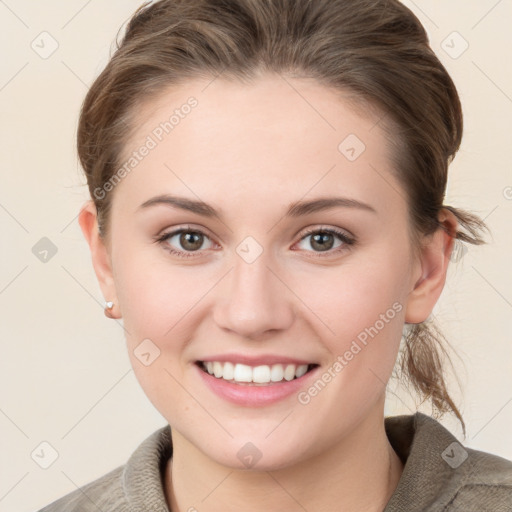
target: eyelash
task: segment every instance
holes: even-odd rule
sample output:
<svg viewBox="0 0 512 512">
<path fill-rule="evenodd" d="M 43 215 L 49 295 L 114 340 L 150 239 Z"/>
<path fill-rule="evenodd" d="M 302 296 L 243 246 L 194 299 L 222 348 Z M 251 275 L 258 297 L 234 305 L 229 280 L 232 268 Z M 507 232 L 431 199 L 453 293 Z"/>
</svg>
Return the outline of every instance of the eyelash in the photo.
<svg viewBox="0 0 512 512">
<path fill-rule="evenodd" d="M 299 242 L 311 235 L 318 234 L 330 234 L 338 237 L 343 243 L 343 245 L 334 250 L 331 250 L 323 252 L 312 252 L 317 255 L 313 257 L 325 257 L 333 255 L 348 249 L 356 244 L 356 239 L 351 237 L 344 232 L 338 230 L 333 228 L 313 228 L 306 231 L 299 240 Z M 159 236 L 154 237 L 154 242 L 162 245 L 174 236 L 184 233 L 190 233 L 199 234 L 209 238 L 208 235 L 199 229 L 189 227 L 185 227 L 169 232 L 167 232 Z M 197 253 L 201 251 L 177 251 L 167 244 L 164 248 L 172 254 L 181 258 L 197 257 Z"/>
</svg>

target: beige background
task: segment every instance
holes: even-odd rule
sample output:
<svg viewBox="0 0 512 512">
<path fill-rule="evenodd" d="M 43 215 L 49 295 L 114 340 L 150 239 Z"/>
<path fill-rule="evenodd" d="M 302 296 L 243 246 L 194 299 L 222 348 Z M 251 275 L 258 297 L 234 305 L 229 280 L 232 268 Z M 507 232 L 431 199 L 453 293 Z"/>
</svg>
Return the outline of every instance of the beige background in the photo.
<svg viewBox="0 0 512 512">
<path fill-rule="evenodd" d="M 3 52 L 0 71 L 1 151 L 0 227 L 2 232 L 0 278 L 1 343 L 0 400 L 0 511 L 33 511 L 124 463 L 139 443 L 166 422 L 141 391 L 128 361 L 121 326 L 103 316 L 102 298 L 76 217 L 88 193 L 76 161 L 75 138 L 79 107 L 90 84 L 104 66 L 117 30 L 139 4 L 139 0 L 81 0 L 36 2 L 24 0 L 0 0 L 0 34 Z M 457 365 L 464 392 L 456 395 L 469 429 L 465 445 L 512 458 L 512 347 L 510 329 L 512 307 L 511 236 L 512 206 L 512 176 L 509 152 L 511 148 L 512 78 L 510 63 L 512 0 L 405 1 L 427 27 L 433 47 L 457 83 L 465 110 L 465 134 L 462 148 L 452 167 L 446 204 L 471 209 L 486 219 L 494 234 L 493 242 L 482 248 L 472 247 L 450 270 L 448 283 L 434 312 L 462 361 Z M 403 392 L 391 387 L 386 414 L 411 413 L 415 405 Z M 31 250 L 42 237 L 50 239 L 58 251 L 44 263 Z M 51 448 L 40 443 L 49 442 L 59 456 L 47 470 L 38 464 L 50 462 Z M 457 422 L 447 416 L 442 422 L 461 439 Z M 50 50 L 53 39 L 59 46 L 49 58 L 43 58 L 31 47 L 32 41 L 39 53 Z"/>
</svg>

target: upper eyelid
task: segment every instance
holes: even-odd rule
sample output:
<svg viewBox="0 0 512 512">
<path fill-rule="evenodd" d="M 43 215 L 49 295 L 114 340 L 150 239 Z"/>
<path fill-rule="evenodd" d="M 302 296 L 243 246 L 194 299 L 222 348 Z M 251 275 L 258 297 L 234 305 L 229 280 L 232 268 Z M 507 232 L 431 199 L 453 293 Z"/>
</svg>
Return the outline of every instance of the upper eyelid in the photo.
<svg viewBox="0 0 512 512">
<path fill-rule="evenodd" d="M 332 227 L 324 225 L 315 226 L 303 228 L 294 235 L 294 238 L 300 235 L 298 242 L 302 241 L 305 238 L 319 232 L 332 232 L 331 234 L 339 237 L 338 231 L 349 239 L 351 240 L 355 240 L 355 236 L 344 228 Z M 187 225 L 175 228 L 165 231 L 160 235 L 156 235 L 155 239 L 167 239 L 182 233 L 185 232 L 195 232 L 204 235 L 215 244 L 219 245 L 206 229 L 192 226 L 193 225 Z M 189 252 L 192 254 L 196 252 L 198 253 L 202 251 L 184 251 L 182 252 Z"/>
<path fill-rule="evenodd" d="M 301 229 L 295 236 L 297 236 L 302 233 L 301 239 L 314 233 L 319 232 L 339 232 L 344 235 L 348 238 L 356 238 L 351 232 L 344 228 L 325 226 L 327 225 L 320 225 L 317 227 L 309 227 Z M 337 233 L 332 233 L 335 234 Z"/>
<path fill-rule="evenodd" d="M 211 240 L 214 241 L 214 237 L 204 228 L 195 227 L 190 225 L 185 225 L 185 226 L 174 228 L 168 230 L 163 230 L 162 233 L 153 238 L 157 239 L 161 239 L 165 237 L 170 237 L 185 232 L 190 232 L 199 233 L 206 236 Z"/>
</svg>

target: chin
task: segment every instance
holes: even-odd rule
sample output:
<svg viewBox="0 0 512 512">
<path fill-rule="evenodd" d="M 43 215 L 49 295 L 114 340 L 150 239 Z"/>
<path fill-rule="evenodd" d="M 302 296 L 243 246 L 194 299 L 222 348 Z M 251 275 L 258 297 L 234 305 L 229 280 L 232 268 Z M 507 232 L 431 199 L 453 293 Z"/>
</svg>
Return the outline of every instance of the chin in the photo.
<svg viewBox="0 0 512 512">
<path fill-rule="evenodd" d="M 282 443 L 271 443 L 262 436 L 261 442 L 242 440 L 233 440 L 227 445 L 225 449 L 219 452 L 213 452 L 207 448 L 204 452 L 208 457 L 217 463 L 234 470 L 240 470 L 253 472 L 274 471 L 289 467 L 299 462 L 302 455 L 297 452 L 297 447 L 299 443 L 290 443 L 290 446 L 283 446 Z"/>
</svg>

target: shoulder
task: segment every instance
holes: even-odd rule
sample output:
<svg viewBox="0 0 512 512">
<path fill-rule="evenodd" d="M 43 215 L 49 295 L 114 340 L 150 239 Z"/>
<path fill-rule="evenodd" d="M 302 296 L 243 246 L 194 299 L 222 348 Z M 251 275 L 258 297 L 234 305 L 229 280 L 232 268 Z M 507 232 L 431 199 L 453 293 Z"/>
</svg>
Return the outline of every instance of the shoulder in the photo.
<svg viewBox="0 0 512 512">
<path fill-rule="evenodd" d="M 512 462 L 499 456 L 465 447 L 442 425 L 436 420 L 422 413 L 412 415 L 386 418 L 386 432 L 391 444 L 404 463 L 404 469 L 398 485 L 385 511 L 418 510 L 434 512 L 480 512 L 485 510 L 512 512 Z"/>
<path fill-rule="evenodd" d="M 150 512 L 168 512 L 163 484 L 167 462 L 172 453 L 172 442 L 170 426 L 168 425 L 154 432 L 140 444 L 130 457 L 126 464 L 120 466 L 101 477 L 77 489 L 55 501 L 38 512 L 139 512 L 143 510 Z"/>
<path fill-rule="evenodd" d="M 38 512 L 71 512 L 78 511 L 82 512 L 113 511 L 125 511 L 124 505 L 125 499 L 122 483 L 122 477 L 125 465 L 119 467 L 99 478 L 77 489 L 55 501 Z"/>
<path fill-rule="evenodd" d="M 460 450 L 464 459 L 460 466 L 460 474 L 457 480 L 457 486 L 450 503 L 451 508 L 446 509 L 450 511 L 454 510 L 475 511 L 487 510 L 512 512 L 512 462 L 496 455 L 472 449 L 466 447 Z M 446 456 L 452 455 L 450 451 Z M 467 456 L 462 451 L 467 452 Z"/>
</svg>

